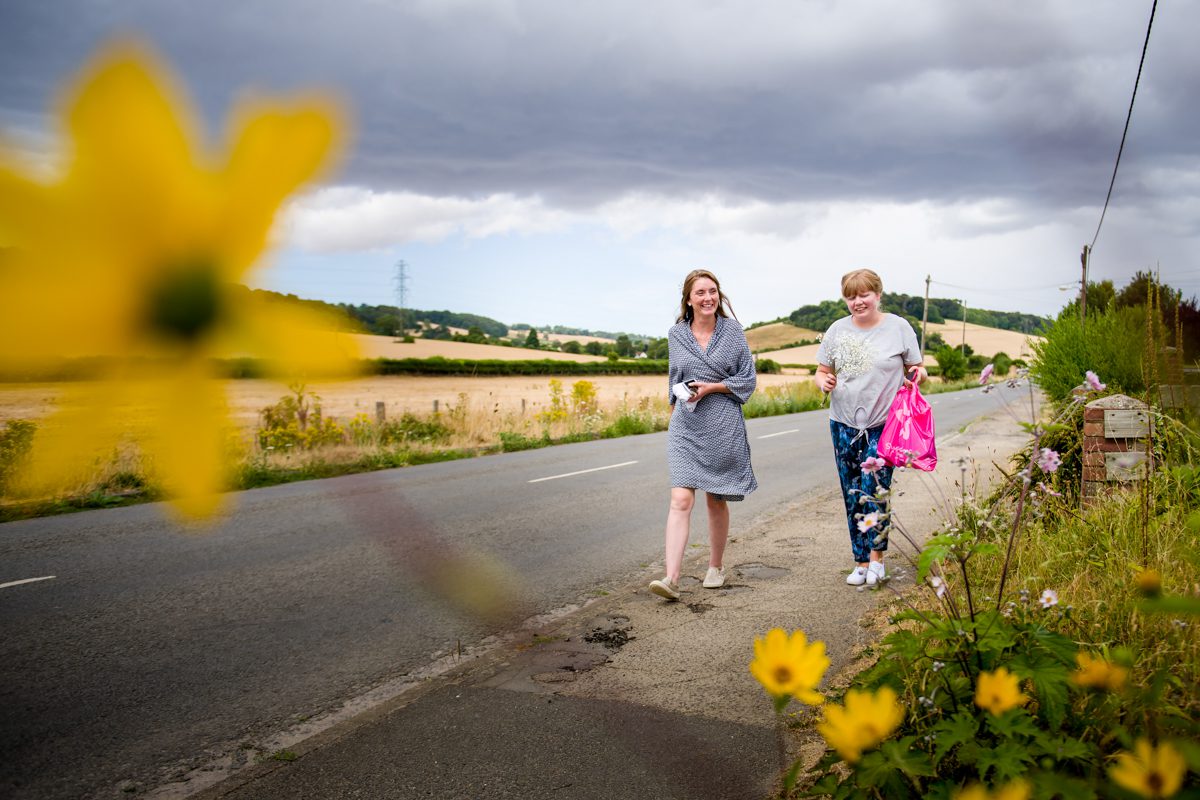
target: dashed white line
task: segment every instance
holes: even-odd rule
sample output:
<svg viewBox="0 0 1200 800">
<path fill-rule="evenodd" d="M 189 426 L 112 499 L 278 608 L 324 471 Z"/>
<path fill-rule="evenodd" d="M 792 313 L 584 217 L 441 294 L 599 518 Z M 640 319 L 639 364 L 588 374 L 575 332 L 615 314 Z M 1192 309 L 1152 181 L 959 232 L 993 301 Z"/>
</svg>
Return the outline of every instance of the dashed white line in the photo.
<svg viewBox="0 0 1200 800">
<path fill-rule="evenodd" d="M 563 478 L 617 468 L 632 465 L 639 462 L 638 461 L 629 461 L 611 465 L 593 468 L 529 480 L 528 483 L 535 483 Z"/>
<path fill-rule="evenodd" d="M 788 434 L 799 432 L 799 429 L 790 429 L 783 431 L 764 435 L 756 437 L 758 439 L 765 439 L 783 435 Z"/>
<path fill-rule="evenodd" d="M 8 582 L 0 583 L 0 589 L 7 588 L 30 583 L 54 579 L 57 577 L 52 575 L 42 577 L 30 578 Z"/>
</svg>

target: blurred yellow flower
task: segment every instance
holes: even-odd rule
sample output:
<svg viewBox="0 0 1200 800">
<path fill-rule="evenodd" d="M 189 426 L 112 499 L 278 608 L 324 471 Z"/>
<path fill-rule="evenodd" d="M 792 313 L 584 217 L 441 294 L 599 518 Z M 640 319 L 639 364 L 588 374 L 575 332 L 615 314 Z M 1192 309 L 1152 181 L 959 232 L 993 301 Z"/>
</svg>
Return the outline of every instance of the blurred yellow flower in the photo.
<svg viewBox="0 0 1200 800">
<path fill-rule="evenodd" d="M 315 176 L 337 140 L 339 123 L 330 103 L 312 100 L 286 107 L 266 104 L 240 112 L 224 160 L 194 150 L 189 111 L 150 54 L 133 43 L 110 46 L 84 71 L 61 112 L 71 145 L 64 175 L 49 184 L 0 167 L 0 343 L 0 371 L 40 370 L 86 358 L 102 380 L 73 386 L 58 415 L 39 428 L 29 485 L 44 490 L 65 486 L 110 452 L 123 435 L 113 407 L 135 401 L 144 455 L 180 511 L 198 517 L 215 511 L 223 478 L 226 413 L 217 359 L 254 355 L 280 375 L 348 373 L 350 346 L 310 312 L 260 301 L 242 284 L 264 248 L 278 208 L 286 197 Z"/>
<path fill-rule="evenodd" d="M 1135 575 L 1135 580 L 1139 591 L 1143 594 L 1150 597 L 1157 597 L 1162 592 L 1162 580 L 1161 575 L 1157 570 L 1150 568 L 1136 570 Z"/>
<path fill-rule="evenodd" d="M 816 641 L 809 644 L 803 631 L 797 630 L 790 637 L 781 628 L 773 628 L 763 637 L 754 639 L 755 658 L 749 666 L 750 671 L 769 693 L 778 699 L 792 697 L 810 705 L 820 705 L 824 697 L 815 691 L 830 663 L 826 655 L 824 642 Z"/>
<path fill-rule="evenodd" d="M 1007 784 L 994 792 L 989 792 L 987 788 L 981 784 L 976 783 L 964 789 L 956 791 L 953 795 L 953 800 L 1029 800 L 1031 793 L 1031 786 L 1025 781 L 1019 779 Z"/>
<path fill-rule="evenodd" d="M 976 705 L 998 716 L 1013 708 L 1023 705 L 1029 698 L 1020 692 L 1019 679 L 1004 667 L 1000 667 L 992 672 L 983 672 L 979 675 L 975 700 Z"/>
<path fill-rule="evenodd" d="M 1077 669 L 1071 676 L 1072 682 L 1081 687 L 1101 689 L 1111 691 L 1117 691 L 1123 687 L 1128 677 L 1128 669 L 1117 665 L 1101 657 L 1096 657 L 1081 651 L 1076 655 Z"/>
<path fill-rule="evenodd" d="M 1186 770 L 1186 763 L 1177 749 L 1167 742 L 1154 747 L 1147 738 L 1136 741 L 1134 753 L 1124 751 L 1116 755 L 1116 764 L 1109 768 L 1109 775 L 1113 781 L 1122 787 L 1147 798 L 1169 798 L 1180 789 Z"/>
<path fill-rule="evenodd" d="M 855 763 L 861 758 L 862 752 L 876 746 L 894 732 L 904 719 L 904 708 L 897 703 L 897 696 L 895 690 L 885 686 L 874 693 L 851 690 L 847 692 L 842 706 L 828 705 L 823 710 L 823 718 L 817 727 L 829 746 L 836 750 L 846 762 Z"/>
</svg>

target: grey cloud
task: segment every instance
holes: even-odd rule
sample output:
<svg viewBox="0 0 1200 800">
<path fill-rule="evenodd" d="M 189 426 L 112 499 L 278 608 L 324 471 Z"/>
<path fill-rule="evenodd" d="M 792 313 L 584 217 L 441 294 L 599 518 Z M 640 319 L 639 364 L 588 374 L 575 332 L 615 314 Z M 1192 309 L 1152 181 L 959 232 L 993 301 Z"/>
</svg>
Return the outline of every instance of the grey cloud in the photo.
<svg viewBox="0 0 1200 800">
<path fill-rule="evenodd" d="M 214 127 L 232 98 L 248 84 L 276 93 L 315 84 L 340 88 L 355 109 L 357 136 L 340 179 L 376 188 L 471 196 L 500 192 L 539 194 L 554 203 L 582 207 L 634 190 L 672 195 L 718 192 L 768 200 L 859 199 L 967 201 L 997 197 L 1016 199 L 1035 209 L 1102 203 L 1129 97 L 1149 6 L 1124 2 L 978 3 L 685 2 L 580 4 L 553 2 L 260 2 L 209 4 L 144 0 L 46 3 L 24 0 L 0 12 L 0 107 L 11 113 L 34 111 L 97 43 L 119 31 L 143 32 L 176 66 Z M 1200 27 L 1198 4 L 1180 1 L 1160 8 L 1128 157 L 1149 170 L 1160 163 L 1197 163 L 1198 85 L 1181 77 L 1200 73 L 1190 32 Z M 1128 199 L 1147 189 L 1133 178 L 1121 186 Z"/>
</svg>

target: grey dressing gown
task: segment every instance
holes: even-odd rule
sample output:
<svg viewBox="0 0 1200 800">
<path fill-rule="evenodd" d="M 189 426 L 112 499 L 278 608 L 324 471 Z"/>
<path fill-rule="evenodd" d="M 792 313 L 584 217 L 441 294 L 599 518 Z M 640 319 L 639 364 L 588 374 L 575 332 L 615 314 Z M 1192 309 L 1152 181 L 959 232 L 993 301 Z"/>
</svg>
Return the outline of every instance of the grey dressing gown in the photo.
<svg viewBox="0 0 1200 800">
<path fill-rule="evenodd" d="M 669 376 L 668 391 L 673 408 L 668 431 L 668 462 L 672 487 L 694 488 L 726 500 L 741 500 L 757 488 L 742 410 L 756 386 L 754 359 L 740 324 L 726 317 L 717 317 L 715 329 L 706 350 L 701 349 L 687 322 L 676 323 L 669 331 Z M 703 382 L 724 382 L 731 394 L 713 393 L 700 400 L 695 411 L 690 411 L 670 393 L 670 385 L 692 380 Z"/>
</svg>

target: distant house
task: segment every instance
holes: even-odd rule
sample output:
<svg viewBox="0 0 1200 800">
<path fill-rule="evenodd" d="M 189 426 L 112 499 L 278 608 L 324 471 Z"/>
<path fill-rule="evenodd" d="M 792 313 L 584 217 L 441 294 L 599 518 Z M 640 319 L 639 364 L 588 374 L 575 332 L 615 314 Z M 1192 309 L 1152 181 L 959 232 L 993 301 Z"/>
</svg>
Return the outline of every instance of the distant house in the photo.
<svg viewBox="0 0 1200 800">
<path fill-rule="evenodd" d="M 648 358 L 647 352 L 643 351 L 638 353 L 635 357 L 635 358 L 640 359 L 644 359 Z"/>
</svg>

